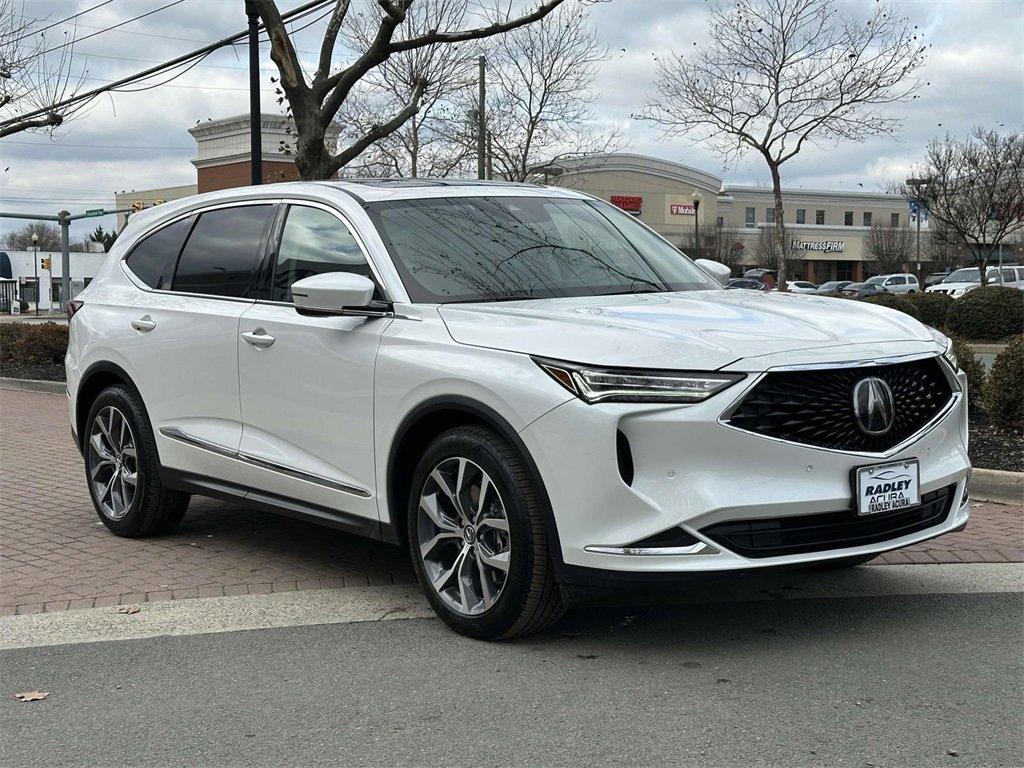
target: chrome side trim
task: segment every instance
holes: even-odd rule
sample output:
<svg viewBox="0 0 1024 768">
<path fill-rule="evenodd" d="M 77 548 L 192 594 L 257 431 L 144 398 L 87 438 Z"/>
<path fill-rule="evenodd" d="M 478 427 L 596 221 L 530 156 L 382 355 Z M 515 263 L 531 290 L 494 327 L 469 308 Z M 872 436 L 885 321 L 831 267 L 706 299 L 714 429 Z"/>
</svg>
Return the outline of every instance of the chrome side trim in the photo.
<svg viewBox="0 0 1024 768">
<path fill-rule="evenodd" d="M 159 431 L 164 436 L 222 456 L 240 461 L 249 465 L 283 474 L 307 482 L 336 490 L 362 498 L 371 498 L 372 494 L 368 490 L 279 464 L 193 436 L 176 427 L 162 427 Z"/>
<path fill-rule="evenodd" d="M 283 465 L 243 452 L 239 452 L 236 457 L 241 461 L 260 468 L 276 472 L 297 479 L 336 490 L 363 498 L 371 498 L 371 493 L 364 489 Z"/>
<path fill-rule="evenodd" d="M 176 427 L 161 427 L 159 431 L 164 436 L 225 457 L 237 459 L 237 452 L 232 449 L 213 442 L 202 439 L 189 434 Z"/>
<path fill-rule="evenodd" d="M 766 373 L 811 370 L 843 369 L 872 366 L 897 364 L 935 357 L 941 357 L 941 353 L 933 351 L 910 353 L 903 355 L 860 359 L 848 361 L 811 363 L 775 366 L 765 370 Z"/>
<path fill-rule="evenodd" d="M 589 545 L 584 547 L 584 551 L 592 553 L 631 556 L 683 556 L 703 554 L 719 554 L 718 550 L 704 542 L 698 542 L 692 545 L 683 547 L 620 547 Z"/>
</svg>

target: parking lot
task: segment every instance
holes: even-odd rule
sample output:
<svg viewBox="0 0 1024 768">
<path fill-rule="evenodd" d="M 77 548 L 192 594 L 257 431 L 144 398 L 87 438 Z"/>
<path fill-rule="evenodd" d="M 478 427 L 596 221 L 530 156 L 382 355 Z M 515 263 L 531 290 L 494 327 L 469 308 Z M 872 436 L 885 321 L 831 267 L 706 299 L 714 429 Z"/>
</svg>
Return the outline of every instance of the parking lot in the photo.
<svg viewBox="0 0 1024 768">
<path fill-rule="evenodd" d="M 67 430 L 65 397 L 58 395 L 0 390 L 0 409 L 4 426 L 0 449 L 2 515 L 0 519 L 0 567 L 4 575 L 0 597 L 0 613 L 10 615 L 177 599 L 414 582 L 414 577 L 405 553 L 399 548 L 285 518 L 254 512 L 217 500 L 194 498 L 184 522 L 174 535 L 146 540 L 121 539 L 108 533 L 97 518 L 88 495 L 80 459 Z M 1024 528 L 1021 509 L 996 504 L 976 504 L 968 530 L 878 557 L 875 564 L 989 562 L 1024 562 Z"/>
</svg>

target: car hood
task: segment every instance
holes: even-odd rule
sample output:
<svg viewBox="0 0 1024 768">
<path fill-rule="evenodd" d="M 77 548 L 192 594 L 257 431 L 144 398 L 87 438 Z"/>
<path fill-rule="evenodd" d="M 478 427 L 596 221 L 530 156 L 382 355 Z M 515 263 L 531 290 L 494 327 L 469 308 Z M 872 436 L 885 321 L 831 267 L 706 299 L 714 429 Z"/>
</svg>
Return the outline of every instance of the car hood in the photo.
<svg viewBox="0 0 1024 768">
<path fill-rule="evenodd" d="M 980 287 L 980 283 L 972 282 L 959 282 L 949 283 L 945 282 L 928 287 L 941 291 L 958 290 L 968 290 L 974 288 Z"/>
<path fill-rule="evenodd" d="M 827 349 L 857 344 L 877 346 L 880 355 L 894 349 L 893 342 L 935 343 L 928 328 L 902 312 L 866 303 L 802 294 L 718 290 L 669 293 L 567 298 L 440 306 L 439 312 L 453 338 L 460 343 L 594 365 L 646 368 L 715 370 L 743 358 L 769 356 L 799 350 L 815 350 L 815 356 Z"/>
</svg>

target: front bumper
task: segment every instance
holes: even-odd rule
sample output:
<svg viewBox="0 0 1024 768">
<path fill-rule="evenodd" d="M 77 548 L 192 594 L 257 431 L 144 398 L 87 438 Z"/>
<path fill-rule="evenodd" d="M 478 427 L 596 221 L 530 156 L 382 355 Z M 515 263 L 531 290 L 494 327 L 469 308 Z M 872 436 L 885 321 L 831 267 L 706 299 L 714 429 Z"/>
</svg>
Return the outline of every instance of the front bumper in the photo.
<svg viewBox="0 0 1024 768">
<path fill-rule="evenodd" d="M 622 575 L 668 575 L 796 565 L 886 551 L 929 539 L 965 525 L 970 512 L 965 500 L 968 475 L 966 381 L 962 373 L 956 376 L 960 389 L 942 415 L 923 432 L 888 453 L 873 454 L 842 452 L 787 442 L 746 432 L 721 422 L 720 418 L 753 387 L 760 375 L 752 374 L 742 383 L 703 403 L 688 405 L 585 404 L 577 399 L 564 403 L 528 426 L 521 435 L 538 466 L 551 502 L 564 571 L 585 569 Z M 853 510 L 852 471 L 857 466 L 916 457 L 920 462 L 921 494 L 952 487 L 949 513 L 935 525 L 904 535 L 864 545 L 772 557 L 743 557 L 700 532 L 714 523 L 805 515 Z M 705 545 L 638 555 L 627 546 L 673 528 L 679 527 Z M 635 474 L 629 486 L 620 475 L 615 438 L 620 431 L 628 439 Z"/>
</svg>

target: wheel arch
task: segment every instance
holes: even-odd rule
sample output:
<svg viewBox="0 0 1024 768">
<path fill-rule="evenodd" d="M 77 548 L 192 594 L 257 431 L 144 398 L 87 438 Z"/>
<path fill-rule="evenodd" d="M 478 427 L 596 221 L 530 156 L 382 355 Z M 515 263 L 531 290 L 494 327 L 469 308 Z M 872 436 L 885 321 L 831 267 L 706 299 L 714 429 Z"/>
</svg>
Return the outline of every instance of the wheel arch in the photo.
<svg viewBox="0 0 1024 768">
<path fill-rule="evenodd" d="M 406 540 L 406 513 L 412 476 L 419 458 L 427 447 L 437 436 L 454 427 L 477 424 L 493 429 L 521 455 L 542 502 L 545 527 L 550 543 L 549 550 L 556 570 L 562 565 L 561 547 L 549 497 L 540 472 L 526 445 L 512 425 L 490 406 L 465 396 L 451 395 L 431 398 L 418 405 L 400 423 L 389 449 L 386 480 L 387 504 L 390 522 L 381 524 L 381 537 L 386 541 L 403 545 Z"/>
<path fill-rule="evenodd" d="M 108 361 L 100 361 L 91 365 L 82 376 L 77 387 L 75 402 L 75 423 L 79 450 L 84 453 L 84 449 L 86 437 L 86 422 L 90 408 L 98 395 L 109 386 L 116 384 L 124 384 L 138 392 L 138 388 L 125 370 L 115 363 Z"/>
</svg>

